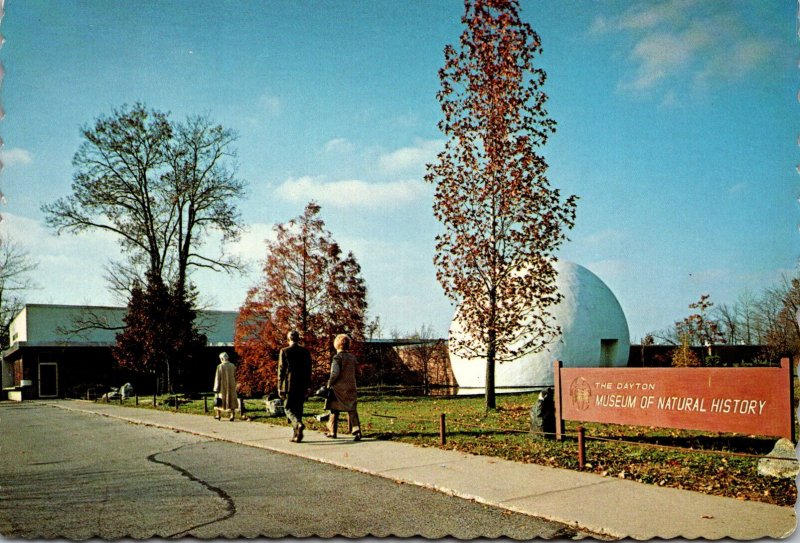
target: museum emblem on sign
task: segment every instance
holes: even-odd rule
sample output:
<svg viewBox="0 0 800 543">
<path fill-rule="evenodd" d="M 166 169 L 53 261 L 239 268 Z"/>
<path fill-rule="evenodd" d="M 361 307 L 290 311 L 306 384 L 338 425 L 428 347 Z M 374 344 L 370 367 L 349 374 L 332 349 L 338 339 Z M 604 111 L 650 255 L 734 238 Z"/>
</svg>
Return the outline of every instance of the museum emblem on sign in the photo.
<svg viewBox="0 0 800 543">
<path fill-rule="evenodd" d="M 580 411 L 584 411 L 588 409 L 590 405 L 592 394 L 591 386 L 588 381 L 581 377 L 575 379 L 570 386 L 570 396 L 573 406 Z"/>
</svg>

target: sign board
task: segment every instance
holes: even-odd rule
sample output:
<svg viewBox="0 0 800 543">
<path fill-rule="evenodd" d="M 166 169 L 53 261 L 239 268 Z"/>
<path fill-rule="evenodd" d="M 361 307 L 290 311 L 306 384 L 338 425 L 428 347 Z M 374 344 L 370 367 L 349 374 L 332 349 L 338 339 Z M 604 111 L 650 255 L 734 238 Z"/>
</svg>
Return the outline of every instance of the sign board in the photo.
<svg viewBox="0 0 800 543">
<path fill-rule="evenodd" d="M 567 420 L 712 431 L 783 437 L 793 440 L 792 369 L 787 358 L 781 360 L 781 367 L 711 368 L 562 368 L 560 362 L 556 362 L 554 369 L 557 439 L 563 431 L 563 420 Z"/>
</svg>

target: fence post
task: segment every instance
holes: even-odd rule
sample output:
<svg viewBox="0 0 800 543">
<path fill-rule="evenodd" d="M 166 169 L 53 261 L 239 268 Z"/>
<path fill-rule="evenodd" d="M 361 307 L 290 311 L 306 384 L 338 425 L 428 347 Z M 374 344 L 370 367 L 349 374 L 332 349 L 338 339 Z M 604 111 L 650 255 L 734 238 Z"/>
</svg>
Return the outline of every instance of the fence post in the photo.
<svg viewBox="0 0 800 543">
<path fill-rule="evenodd" d="M 139 397 L 137 392 L 135 395 L 135 404 L 138 408 L 139 402 Z"/>
<path fill-rule="evenodd" d="M 156 394 L 154 391 L 153 398 L 153 407 L 157 407 L 157 403 Z"/>
<path fill-rule="evenodd" d="M 583 469 L 585 465 L 585 444 L 584 435 L 585 431 L 583 426 L 579 426 L 577 429 L 578 435 L 578 458 L 579 468 Z"/>
<path fill-rule="evenodd" d="M 178 411 L 178 398 L 177 394 L 175 394 L 174 399 L 174 407 L 175 411 Z"/>
<path fill-rule="evenodd" d="M 781 366 L 786 366 L 789 374 L 789 399 L 790 413 L 789 417 L 791 438 L 791 442 L 796 442 L 795 416 L 794 395 L 794 364 L 792 359 L 786 358 L 781 358 Z"/>
<path fill-rule="evenodd" d="M 443 447 L 446 443 L 446 417 L 445 413 L 440 413 L 440 443 Z"/>
<path fill-rule="evenodd" d="M 204 413 L 208 413 L 208 409 L 207 396 L 206 394 L 203 395 L 204 403 Z"/>
</svg>

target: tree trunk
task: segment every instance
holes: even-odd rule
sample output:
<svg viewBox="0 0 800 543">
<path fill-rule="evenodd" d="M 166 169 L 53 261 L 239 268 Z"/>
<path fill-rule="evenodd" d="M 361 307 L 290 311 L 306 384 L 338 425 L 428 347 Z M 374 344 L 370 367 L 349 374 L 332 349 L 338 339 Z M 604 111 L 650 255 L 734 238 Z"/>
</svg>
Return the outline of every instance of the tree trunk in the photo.
<svg viewBox="0 0 800 543">
<path fill-rule="evenodd" d="M 487 351 L 485 389 L 485 401 L 486 411 L 492 410 L 496 409 L 495 384 L 495 365 L 496 343 L 496 334 L 494 330 L 489 330 L 489 343 Z"/>
</svg>

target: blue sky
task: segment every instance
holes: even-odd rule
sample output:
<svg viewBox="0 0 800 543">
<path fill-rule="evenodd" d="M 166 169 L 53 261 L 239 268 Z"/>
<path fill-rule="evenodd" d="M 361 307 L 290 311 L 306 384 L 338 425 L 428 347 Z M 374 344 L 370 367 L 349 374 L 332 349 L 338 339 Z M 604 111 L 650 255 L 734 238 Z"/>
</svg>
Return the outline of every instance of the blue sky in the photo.
<svg viewBox="0 0 800 543">
<path fill-rule="evenodd" d="M 119 304 L 106 289 L 103 266 L 118 255 L 115 239 L 99 234 L 55 236 L 44 227 L 40 205 L 70 193 L 72 158 L 80 143 L 80 128 L 123 104 L 141 101 L 180 120 L 196 112 L 238 132 L 239 173 L 250 185 L 241 209 L 249 233 L 230 249 L 254 263 L 246 275 L 197 274 L 195 278 L 208 305 L 235 311 L 257 280 L 272 225 L 298 216 L 309 199 L 315 199 L 334 238 L 358 257 L 369 291 L 370 315 L 381 318 L 385 332 L 410 333 L 427 324 L 444 337 L 454 310 L 436 281 L 432 260 L 438 225 L 432 215 L 432 189 L 422 181 L 426 165 L 443 145 L 436 95 L 444 45 L 459 40 L 461 1 L 169 1 L 137 2 L 8 0 L 2 24 L 3 108 L 0 188 L 7 198 L 0 227 L 40 262 L 29 303 Z M 633 341 L 688 315 L 687 306 L 707 292 L 717 304 L 732 303 L 745 291 L 758 293 L 795 269 L 797 261 L 798 66 L 795 3 L 788 0 L 627 2 L 522 1 L 522 16 L 542 36 L 550 114 L 559 127 L 542 152 L 550 164 L 549 180 L 565 194 L 579 194 L 577 222 L 559 256 L 591 269 L 615 292 L 627 317 Z"/>
</svg>

